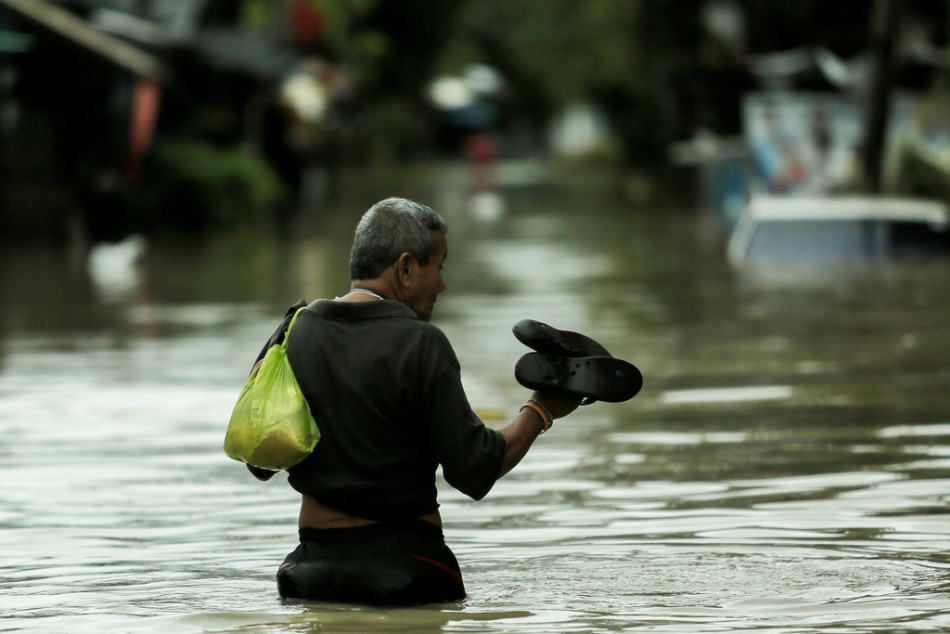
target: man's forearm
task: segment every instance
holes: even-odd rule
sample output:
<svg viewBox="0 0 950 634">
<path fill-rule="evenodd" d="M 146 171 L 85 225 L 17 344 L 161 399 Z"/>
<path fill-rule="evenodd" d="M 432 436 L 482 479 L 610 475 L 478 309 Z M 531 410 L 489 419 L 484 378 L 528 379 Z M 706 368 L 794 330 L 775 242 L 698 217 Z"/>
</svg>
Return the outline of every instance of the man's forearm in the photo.
<svg viewBox="0 0 950 634">
<path fill-rule="evenodd" d="M 541 433 L 544 428 L 544 423 L 541 415 L 531 408 L 526 407 L 521 410 L 516 418 L 507 425 L 499 430 L 505 439 L 506 443 L 506 448 L 500 472 L 499 478 L 505 475 L 515 467 L 527 453 L 535 440 Z"/>
</svg>

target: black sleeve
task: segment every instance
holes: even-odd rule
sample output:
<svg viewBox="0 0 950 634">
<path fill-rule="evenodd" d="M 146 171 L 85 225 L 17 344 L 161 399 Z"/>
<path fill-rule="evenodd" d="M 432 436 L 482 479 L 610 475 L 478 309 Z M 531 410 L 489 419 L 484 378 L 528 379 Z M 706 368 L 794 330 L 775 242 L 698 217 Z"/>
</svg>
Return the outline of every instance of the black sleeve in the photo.
<svg viewBox="0 0 950 634">
<path fill-rule="evenodd" d="M 445 480 L 453 487 L 477 501 L 486 495 L 499 477 L 506 446 L 505 440 L 501 433 L 485 425 L 471 408 L 461 382 L 460 368 L 455 354 L 443 334 L 430 351 L 429 367 L 434 370 L 424 389 L 424 427 L 430 443 L 442 468 Z"/>
</svg>

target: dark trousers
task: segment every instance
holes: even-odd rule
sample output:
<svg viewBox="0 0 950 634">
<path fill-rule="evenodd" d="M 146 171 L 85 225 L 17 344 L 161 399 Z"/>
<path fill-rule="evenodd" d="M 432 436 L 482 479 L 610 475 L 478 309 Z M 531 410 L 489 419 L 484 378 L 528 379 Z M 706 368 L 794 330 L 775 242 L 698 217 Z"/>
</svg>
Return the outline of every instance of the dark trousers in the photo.
<svg viewBox="0 0 950 634">
<path fill-rule="evenodd" d="M 287 556 L 277 573 L 278 590 L 282 597 L 324 601 L 373 604 L 411 604 L 452 601 L 465 598 L 465 591 L 457 560 L 445 543 L 441 529 L 422 519 L 400 522 L 375 524 L 353 528 L 327 529 L 301 528 L 299 546 Z"/>
</svg>

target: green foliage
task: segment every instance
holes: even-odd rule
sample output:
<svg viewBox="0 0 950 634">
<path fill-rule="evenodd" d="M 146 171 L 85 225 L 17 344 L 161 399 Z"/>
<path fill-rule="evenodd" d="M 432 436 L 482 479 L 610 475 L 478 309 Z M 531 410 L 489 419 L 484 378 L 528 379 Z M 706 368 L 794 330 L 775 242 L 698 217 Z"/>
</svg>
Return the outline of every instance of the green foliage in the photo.
<svg viewBox="0 0 950 634">
<path fill-rule="evenodd" d="M 417 103 L 405 99 L 393 97 L 386 99 L 380 99 L 370 108 L 366 108 L 354 116 L 353 125 L 349 126 L 344 144 L 350 149 L 348 160 L 368 161 L 375 164 L 390 163 L 412 155 L 430 142 L 431 132 L 426 119 L 420 116 Z"/>
<path fill-rule="evenodd" d="M 454 45 L 470 49 L 470 41 L 476 41 L 491 58 L 490 63 L 517 69 L 517 76 L 530 76 L 553 98 L 562 101 L 582 99 L 591 86 L 604 83 L 635 83 L 635 78 L 648 70 L 651 61 L 646 54 L 644 43 L 638 31 L 643 11 L 641 2 L 608 0 L 551 0 L 544 2 L 529 0 L 481 0 L 467 4 L 460 17 L 463 39 Z"/>
<path fill-rule="evenodd" d="M 324 17 L 324 43 L 338 57 L 361 66 L 365 63 L 374 61 L 387 52 L 386 38 L 381 33 L 365 29 L 363 24 L 366 19 L 379 6 L 379 0 L 310 0 L 321 12 Z"/>
<path fill-rule="evenodd" d="M 323 29 L 320 43 L 332 57 L 344 61 L 356 71 L 363 81 L 373 81 L 379 61 L 391 52 L 390 39 L 381 31 L 368 27 L 366 22 L 380 6 L 380 0 L 306 0 L 321 13 Z M 243 0 L 241 6 L 241 23 L 243 27 L 252 30 L 263 30 L 281 18 L 277 11 L 286 7 L 288 2 L 284 0 L 276 3 L 272 0 Z"/>
<path fill-rule="evenodd" d="M 484 63 L 498 68 L 507 79 L 504 110 L 523 130 L 525 122 L 538 131 L 565 105 L 575 102 L 592 103 L 605 114 L 628 159 L 661 160 L 668 142 L 693 133 L 696 122 L 723 119 L 719 111 L 737 111 L 741 81 L 724 82 L 709 72 L 709 39 L 699 21 L 704 3 L 698 0 L 661 1 L 657 0 L 306 0 L 320 11 L 324 22 L 321 45 L 328 55 L 344 64 L 357 85 L 350 112 L 359 112 L 340 125 L 367 126 L 375 132 L 384 121 L 406 128 L 384 130 L 381 138 L 356 129 L 348 134 L 351 140 L 363 139 L 376 149 L 347 147 L 347 153 L 383 155 L 427 136 L 416 131 L 421 121 L 410 116 L 425 86 L 436 74 L 461 74 L 469 64 Z M 866 48 L 871 3 L 848 0 L 844 10 L 836 3 L 802 0 L 781 3 L 773 0 L 736 0 L 746 17 L 746 40 L 749 51 L 775 51 L 810 44 L 835 45 L 847 56 Z M 242 23 L 249 28 L 266 28 L 287 5 L 286 0 L 241 0 Z M 907 10 L 937 19 L 945 13 L 945 3 L 913 4 Z M 731 64 L 741 74 L 741 59 L 729 57 L 716 63 Z M 394 147 L 382 151 L 389 138 Z"/>
<path fill-rule="evenodd" d="M 232 227 L 267 220 L 284 193 L 284 188 L 278 176 L 267 163 L 238 148 L 228 147 L 223 148 L 204 142 L 192 140 L 181 140 L 166 143 L 156 148 L 151 190 L 159 192 L 150 202 L 148 211 L 154 223 L 177 228 Z"/>
<path fill-rule="evenodd" d="M 463 59 L 495 65 L 512 81 L 511 97 L 516 103 L 514 109 L 541 121 L 572 101 L 596 104 L 606 115 L 628 155 L 656 158 L 672 138 L 676 109 L 669 89 L 675 75 L 691 65 L 695 57 L 695 8 L 690 4 L 619 0 L 479 0 L 467 3 L 459 18 L 459 34 L 445 56 L 451 66 L 460 67 Z"/>
<path fill-rule="evenodd" d="M 271 21 L 271 3 L 267 0 L 242 0 L 240 8 L 240 15 L 239 19 L 242 26 L 250 30 L 258 30 Z"/>
</svg>

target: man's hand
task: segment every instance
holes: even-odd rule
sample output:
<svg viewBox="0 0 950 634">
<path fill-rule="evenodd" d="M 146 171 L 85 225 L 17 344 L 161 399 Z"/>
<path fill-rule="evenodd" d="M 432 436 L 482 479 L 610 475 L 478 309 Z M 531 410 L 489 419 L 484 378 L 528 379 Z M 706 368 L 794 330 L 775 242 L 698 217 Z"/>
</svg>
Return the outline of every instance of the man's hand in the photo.
<svg viewBox="0 0 950 634">
<path fill-rule="evenodd" d="M 554 419 L 565 417 L 577 409 L 578 403 L 564 399 L 551 392 L 542 392 L 536 391 L 532 394 L 532 398 L 538 401 L 544 406 Z"/>
</svg>

